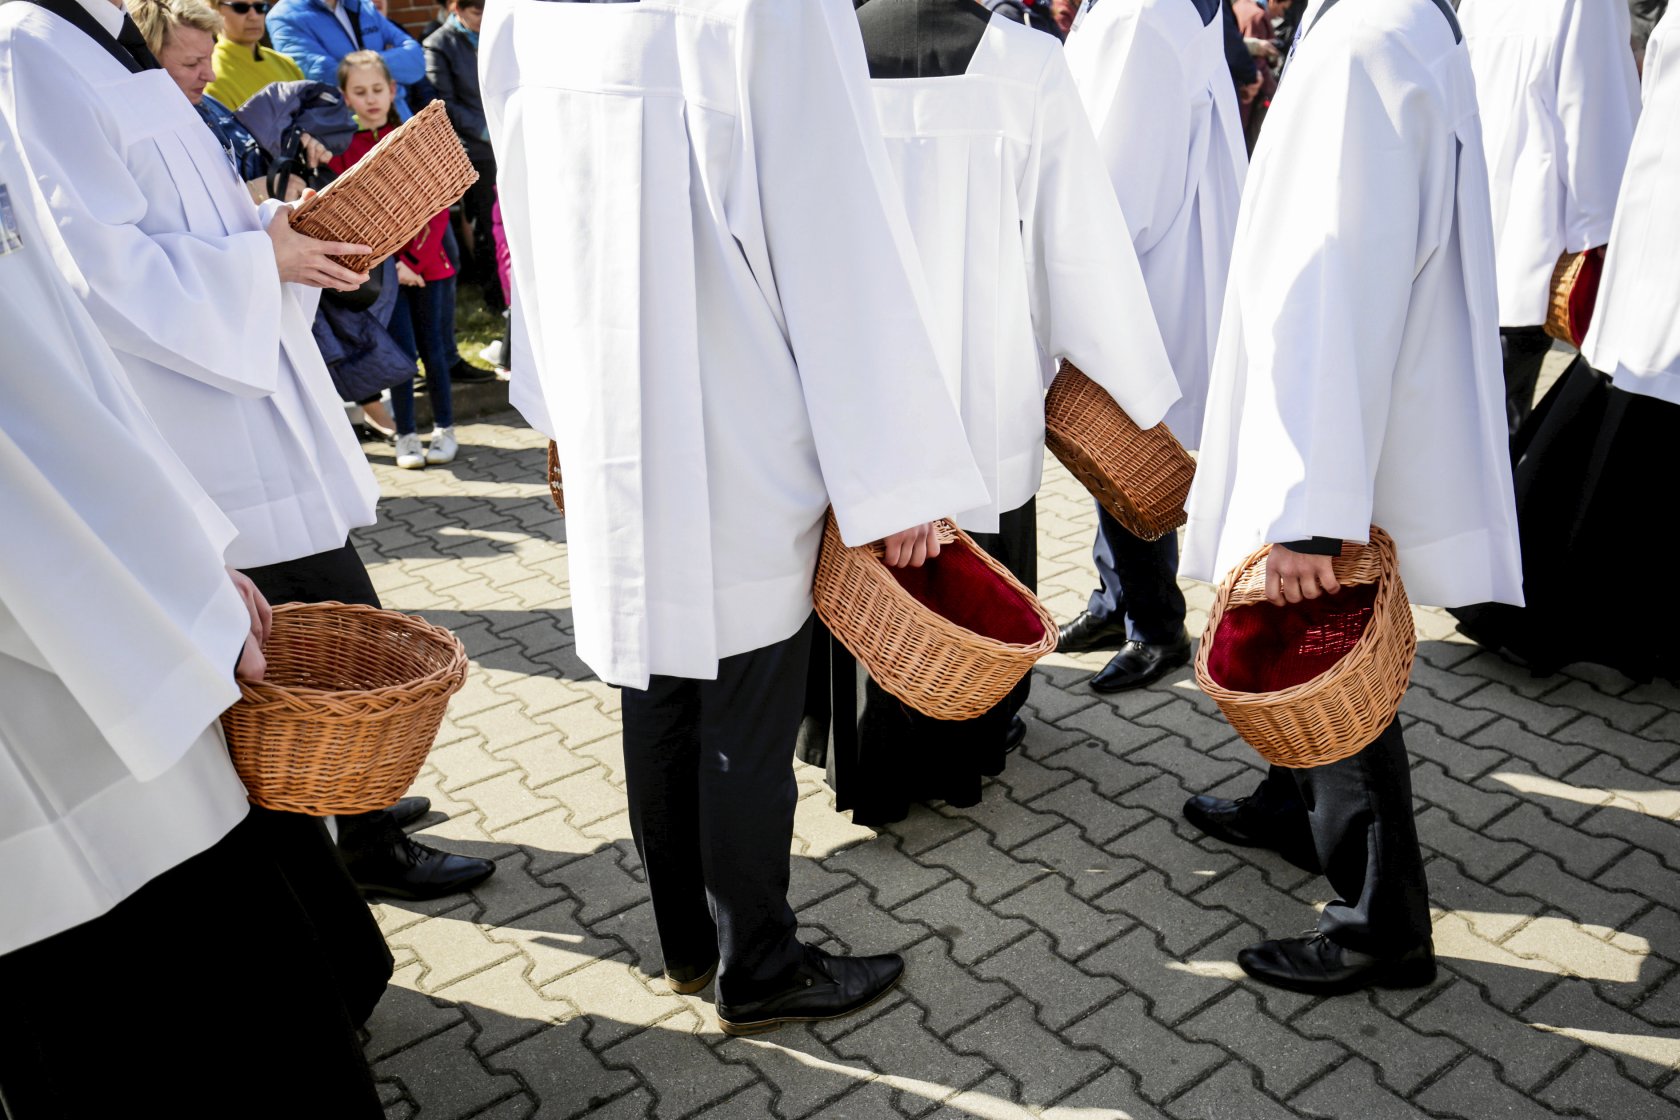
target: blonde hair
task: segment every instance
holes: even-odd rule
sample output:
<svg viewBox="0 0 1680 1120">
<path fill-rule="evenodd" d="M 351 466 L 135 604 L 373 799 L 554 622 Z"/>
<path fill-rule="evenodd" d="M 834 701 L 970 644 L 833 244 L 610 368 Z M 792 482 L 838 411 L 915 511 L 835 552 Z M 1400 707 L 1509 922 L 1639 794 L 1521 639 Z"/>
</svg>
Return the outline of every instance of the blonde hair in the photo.
<svg viewBox="0 0 1680 1120">
<path fill-rule="evenodd" d="M 215 10 L 202 0 L 126 0 L 126 8 L 152 54 L 160 54 L 168 43 L 170 35 L 176 27 L 187 26 L 217 36 L 222 28 L 222 22 Z"/>
</svg>

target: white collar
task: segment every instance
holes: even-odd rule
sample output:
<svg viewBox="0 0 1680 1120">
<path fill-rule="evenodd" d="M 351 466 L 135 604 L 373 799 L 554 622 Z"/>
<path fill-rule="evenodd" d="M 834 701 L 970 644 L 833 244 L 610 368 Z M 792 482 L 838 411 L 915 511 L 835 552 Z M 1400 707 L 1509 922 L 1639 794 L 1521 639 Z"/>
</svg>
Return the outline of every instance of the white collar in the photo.
<svg viewBox="0 0 1680 1120">
<path fill-rule="evenodd" d="M 126 9 L 107 0 L 76 0 L 114 39 L 120 33 Z"/>
</svg>

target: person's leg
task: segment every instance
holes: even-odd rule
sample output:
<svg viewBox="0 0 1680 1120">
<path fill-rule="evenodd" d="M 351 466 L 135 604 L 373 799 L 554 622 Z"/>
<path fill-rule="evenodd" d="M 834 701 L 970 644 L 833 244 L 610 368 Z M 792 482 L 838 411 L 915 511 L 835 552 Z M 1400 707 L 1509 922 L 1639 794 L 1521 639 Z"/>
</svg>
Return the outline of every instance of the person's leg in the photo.
<svg viewBox="0 0 1680 1120">
<path fill-rule="evenodd" d="M 667 974 L 681 978 L 702 976 L 718 958 L 718 938 L 708 900 L 701 852 L 699 811 L 700 715 L 699 682 L 680 678 L 654 676 L 646 690 L 623 689 L 623 741 L 631 830 L 646 876 Z"/>
<path fill-rule="evenodd" d="M 1114 568 L 1125 603 L 1126 642 L 1108 664 L 1092 678 L 1091 687 L 1098 692 L 1113 692 L 1145 686 L 1190 661 L 1190 642 L 1185 628 L 1186 602 L 1176 580 L 1178 549 L 1176 533 L 1168 533 L 1155 541 L 1146 541 L 1117 526 L 1110 536 Z"/>
<path fill-rule="evenodd" d="M 761 997 L 786 982 L 804 959 L 787 895 L 797 786 L 793 770 L 793 749 L 802 712 L 813 623 L 809 620 L 785 642 L 720 660 L 717 680 L 697 683 L 700 704 L 698 790 L 699 851 L 719 948 L 718 1001 L 735 1004 Z"/>
<path fill-rule="evenodd" d="M 430 281 L 423 289 L 412 289 L 416 295 L 411 305 L 415 320 L 415 334 L 427 377 L 427 391 L 433 410 L 433 429 L 453 427 L 451 380 L 451 363 L 448 356 L 448 341 L 453 335 L 455 279 Z"/>
<path fill-rule="evenodd" d="M 1092 557 L 1098 578 L 1098 587 L 1090 594 L 1086 609 L 1059 629 L 1058 650 L 1067 654 L 1117 648 L 1126 641 L 1125 596 L 1116 567 L 1116 552 L 1125 529 L 1099 504 L 1095 502 L 1098 524 L 1092 550 Z"/>
<path fill-rule="evenodd" d="M 1507 410 L 1510 432 L 1514 435 L 1532 410 L 1538 380 L 1546 355 L 1551 351 L 1553 339 L 1540 327 L 1501 328 L 1507 401 Z"/>
<path fill-rule="evenodd" d="M 1397 719 L 1375 741 L 1354 756 L 1326 766 L 1292 771 L 1307 809 L 1318 857 L 1336 897 L 1323 908 L 1319 930 L 1340 946 L 1379 957 L 1395 957 L 1428 942 L 1431 936 L 1426 877 L 1415 825 L 1407 752 Z"/>
<path fill-rule="evenodd" d="M 1271 849 L 1303 870 L 1319 871 L 1307 808 L 1300 795 L 1293 770 L 1272 765 L 1252 794 L 1235 800 L 1198 795 L 1189 799 L 1182 810 L 1184 817 L 1203 832 L 1217 839 L 1241 846 Z"/>
<path fill-rule="evenodd" d="M 482 291 L 487 308 L 498 315 L 506 306 L 497 269 L 493 227 L 492 209 L 494 205 L 497 167 L 494 160 L 473 162 L 478 178 L 463 197 L 463 212 L 472 230 L 473 248 L 473 266 L 469 279 Z"/>
<path fill-rule="evenodd" d="M 391 319 L 387 329 L 392 339 L 412 362 L 419 363 L 419 354 L 410 307 L 410 293 L 414 289 L 403 289 L 395 302 Z M 416 434 L 416 423 L 414 401 L 414 380 L 410 379 L 392 387 L 391 392 L 395 430 L 399 436 Z"/>
</svg>

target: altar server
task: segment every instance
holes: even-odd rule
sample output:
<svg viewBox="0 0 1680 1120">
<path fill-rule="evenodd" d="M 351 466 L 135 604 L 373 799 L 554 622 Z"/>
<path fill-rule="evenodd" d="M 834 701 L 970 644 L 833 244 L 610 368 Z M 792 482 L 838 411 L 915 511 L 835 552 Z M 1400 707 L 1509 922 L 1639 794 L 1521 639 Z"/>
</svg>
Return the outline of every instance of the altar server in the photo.
<svg viewBox="0 0 1680 1120">
<path fill-rule="evenodd" d="M 1329 560 L 1344 541 L 1365 542 L 1372 522 L 1388 531 L 1397 543 L 1402 578 L 1413 604 L 1521 603 L 1521 578 L 1499 369 L 1493 239 L 1473 77 L 1455 18 L 1446 0 L 1326 0 L 1310 9 L 1259 147 L 1242 206 L 1185 544 L 1184 575 L 1219 580 L 1258 546 L 1272 542 L 1267 590 L 1280 606 L 1338 591 Z M 1413 820 L 1406 752 L 1397 721 L 1359 754 L 1329 766 L 1292 771 L 1274 767 L 1254 795 L 1235 801 L 1193 797 L 1184 815 L 1208 833 L 1234 843 L 1277 848 L 1300 863 L 1321 866 L 1334 893 L 1313 936 L 1264 942 L 1239 954 L 1241 967 L 1265 983 L 1327 995 L 1372 985 L 1414 986 L 1434 977 L 1426 883 Z"/>
<path fill-rule="evenodd" d="M 631 823 L 647 873 L 668 977 L 680 991 L 700 990 L 717 966 L 719 1018 L 731 1034 L 852 1012 L 895 984 L 903 965 L 896 956 L 841 958 L 799 944 L 786 895 L 795 785 L 790 765 L 811 641 L 811 586 L 825 508 L 831 503 L 848 544 L 888 538 L 889 561 L 920 561 L 931 519 L 989 503 L 925 324 L 931 309 L 873 115 L 855 16 L 844 0 L 703 0 L 603 4 L 508 0 L 489 6 L 481 33 L 481 75 L 514 271 L 514 402 L 533 425 L 555 437 L 566 476 L 568 546 L 578 653 L 605 681 L 622 686 Z"/>
<path fill-rule="evenodd" d="M 1167 427 L 1191 450 L 1197 445 L 1248 157 L 1239 108 L 1226 62 L 1220 0 L 1090 0 L 1067 44 L 1067 60 L 1095 129 L 1140 262 L 1152 307 L 1184 396 L 1166 416 Z M 1099 506 L 1094 558 L 1100 582 L 1083 613 L 1061 628 L 1059 650 L 1071 652 L 1118 648 L 1117 654 L 1090 682 L 1094 690 L 1107 693 L 1144 686 L 1189 661 L 1185 600 L 1177 585 L 1178 539 L 1171 533 L 1154 542 L 1141 541 Z"/>
<path fill-rule="evenodd" d="M 1561 254 L 1600 247 L 1607 241 L 1639 108 L 1638 74 L 1630 48 L 1630 12 L 1624 0 L 1463 0 L 1459 14 L 1472 58 L 1491 188 L 1510 429 L 1513 433 L 1531 409 L 1540 368 L 1553 340 L 1541 330 L 1548 314 L 1552 273 Z"/>
<path fill-rule="evenodd" d="M 266 1115 L 304 1115 L 331 1099 L 335 1115 L 379 1117 L 381 1108 L 313 928 L 251 829 L 244 789 L 228 758 L 217 718 L 238 696 L 233 674 L 260 675 L 263 614 L 249 580 L 236 587 L 222 560 L 235 531 L 160 438 L 109 349 L 53 264 L 56 233 L 35 223 L 28 199 L 33 187 L 6 121 L 0 119 L 0 457 L 0 805 L 0 1110 L 13 1119 L 124 1114 L 219 1115 L 257 1083 Z M 285 996 L 252 1015 L 249 986 L 230 982 L 254 961 Z M 120 999 L 96 961 L 122 953 Z"/>
<path fill-rule="evenodd" d="M 1030 589 L 1037 583 L 1036 500 L 1044 458 L 1044 391 L 1059 358 L 1068 358 L 1106 389 L 1141 426 L 1154 426 L 1179 394 L 1153 318 L 1127 230 L 1057 41 L 967 0 L 872 0 L 859 13 L 876 111 L 932 296 L 933 334 L 989 494 L 987 503 L 954 519 Z M 855 665 L 843 646 L 824 635 L 813 663 L 817 722 L 831 725 L 836 805 L 867 825 L 902 819 L 916 801 L 941 800 L 958 807 L 979 802 L 982 777 L 1002 772 L 1007 748 L 1026 733 L 1018 712 L 1028 696 L 1030 675 L 988 714 L 957 723 L 918 716 L 870 680 L 860 719 Z M 815 734 L 801 745 L 806 761 L 819 761 L 827 737 Z"/>
<path fill-rule="evenodd" d="M 1621 585 L 1582 579 L 1579 573 L 1613 541 L 1618 565 L 1630 571 L 1664 563 L 1667 534 L 1645 531 L 1653 483 L 1674 478 L 1675 445 L 1680 432 L 1680 216 L 1673 200 L 1680 196 L 1680 19 L 1657 4 L 1649 13 L 1660 18 L 1648 41 L 1643 82 L 1644 102 L 1616 212 L 1593 322 L 1578 359 L 1544 398 L 1518 440 L 1515 472 L 1527 605 L 1521 609 L 1492 603 L 1457 612 L 1464 632 L 1490 648 L 1510 650 L 1540 673 L 1582 660 L 1611 666 L 1637 679 L 1680 678 L 1680 655 L 1670 636 L 1680 622 L 1680 608 L 1672 596 L 1649 596 L 1629 610 Z"/>
</svg>

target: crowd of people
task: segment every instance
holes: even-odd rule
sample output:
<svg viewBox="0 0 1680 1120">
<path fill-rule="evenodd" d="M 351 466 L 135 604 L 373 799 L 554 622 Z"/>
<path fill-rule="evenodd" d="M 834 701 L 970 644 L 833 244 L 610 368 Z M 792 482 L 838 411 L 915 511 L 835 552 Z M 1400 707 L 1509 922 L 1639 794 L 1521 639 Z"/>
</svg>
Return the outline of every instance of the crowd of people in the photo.
<svg viewBox="0 0 1680 1120">
<path fill-rule="evenodd" d="M 1608 587 L 1581 587 L 1611 538 L 1624 551 L 1680 409 L 1676 29 L 1664 3 L 1587 0 L 863 0 L 458 0 L 417 40 L 367 0 L 18 0 L 0 7 L 0 468 L 0 987 L 0 1109 L 11 1120 L 87 1115 L 85 1053 L 126 1095 L 186 1115 L 381 1115 L 357 1037 L 389 981 L 393 961 L 363 898 L 433 899 L 482 884 L 494 863 L 425 846 L 403 831 L 429 807 L 417 797 L 356 817 L 320 818 L 249 807 L 216 722 L 245 681 L 259 681 L 275 603 L 380 601 L 349 534 L 376 521 L 377 488 L 343 406 L 375 419 L 387 389 L 399 467 L 454 459 L 455 287 L 463 278 L 509 314 L 510 399 L 564 462 L 572 613 L 578 656 L 622 696 L 628 811 L 671 989 L 714 992 L 720 1029 L 738 1035 L 856 1013 L 903 978 L 898 955 L 843 956 L 802 941 L 787 897 L 797 754 L 827 767 L 838 805 L 862 824 L 900 820 L 920 801 L 970 805 L 1026 736 L 1031 678 L 975 720 L 929 720 L 878 686 L 812 615 L 811 585 L 825 517 L 898 570 L 936 562 L 946 517 L 1031 588 L 1048 382 L 1066 360 L 1147 428 L 1162 423 L 1199 456 L 1185 534 L 1146 542 L 1099 509 L 1091 601 L 1058 635 L 1063 651 L 1114 651 L 1088 686 L 1106 694 L 1151 685 L 1191 656 L 1180 577 L 1215 582 L 1262 545 L 1271 603 L 1302 612 L 1340 591 L 1332 559 L 1379 525 L 1393 537 L 1410 601 L 1455 609 L 1469 637 L 1545 670 L 1589 658 L 1642 677 L 1679 674 L 1661 603 L 1631 621 Z M 1191 797 L 1182 813 L 1200 831 L 1322 873 L 1333 896 L 1310 935 L 1262 940 L 1237 958 L 1257 982 L 1320 995 L 1431 983 L 1436 969 L 1404 736 L 1398 719 L 1350 759 L 1309 769 L 1272 768 L 1247 798 Z M 286 214 L 435 96 L 443 100 L 480 181 L 388 261 L 363 274 L 336 260 L 368 249 L 301 235 Z M 1593 322 L 1568 373 L 1534 404 L 1554 263 L 1578 251 L 1603 257 Z M 118 1002 L 87 960 L 118 940 L 140 962 Z M 285 995 L 254 1016 L 241 974 L 259 959 Z M 429 446 L 416 431 L 417 364 L 435 417 Z"/>
</svg>

